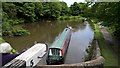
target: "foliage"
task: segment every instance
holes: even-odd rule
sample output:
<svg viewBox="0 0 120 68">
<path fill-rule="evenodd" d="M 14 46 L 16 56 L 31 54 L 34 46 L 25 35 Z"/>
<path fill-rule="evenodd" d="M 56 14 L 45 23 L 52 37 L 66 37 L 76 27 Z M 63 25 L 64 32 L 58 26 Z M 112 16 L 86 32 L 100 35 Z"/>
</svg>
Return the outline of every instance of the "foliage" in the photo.
<svg viewBox="0 0 120 68">
<path fill-rule="evenodd" d="M 73 5 L 70 6 L 70 14 L 74 16 L 78 16 L 78 15 L 85 15 L 87 13 L 88 13 L 86 10 L 88 9 L 88 4 L 85 3 L 77 3 L 77 2 L 74 2 Z M 86 11 L 86 12 L 85 11 Z"/>
<path fill-rule="evenodd" d="M 61 16 L 56 19 L 60 20 L 81 20 L 83 18 L 80 16 Z"/>
<path fill-rule="evenodd" d="M 3 20 L 2 27 L 2 31 L 3 35 L 6 34 L 11 35 L 12 33 L 11 34 L 12 25 L 10 25 L 8 18 L 8 16 L 6 12 L 3 12 Z"/>
<path fill-rule="evenodd" d="M 61 11 L 60 16 L 64 16 L 69 15 L 70 11 L 69 13 L 69 8 L 65 2 L 60 2 L 61 7 Z"/>
<path fill-rule="evenodd" d="M 31 33 L 29 32 L 21 27 L 22 26 L 15 26 L 13 30 L 12 31 L 12 32 L 14 35 L 15 36 L 28 35 Z"/>
<path fill-rule="evenodd" d="M 95 40 L 94 38 L 90 46 L 88 46 L 90 47 L 86 49 L 86 51 L 88 54 L 85 58 L 84 62 L 85 61 L 89 61 L 92 60 L 92 59 L 95 54 L 95 49 L 94 48 L 95 44 Z"/>
<path fill-rule="evenodd" d="M 44 16 L 43 17 L 55 18 L 59 17 L 61 9 L 60 4 L 59 2 L 43 2 L 42 5 L 43 3 L 43 8 Z"/>
<path fill-rule="evenodd" d="M 24 19 L 27 19 L 25 20 L 33 22 L 34 21 L 35 13 L 34 14 L 35 5 L 32 3 L 26 3 L 22 6 L 24 7 L 23 11 Z"/>
<path fill-rule="evenodd" d="M 16 17 L 17 11 L 16 5 L 12 3 L 3 3 L 2 6 L 4 12 L 6 12 L 10 19 L 11 17 L 12 19 Z"/>
<path fill-rule="evenodd" d="M 120 9 L 119 11 L 120 7 L 120 2 L 104 2 L 106 3 L 102 2 L 104 3 L 97 3 L 99 2 L 96 3 L 89 9 L 90 13 L 90 17 L 94 18 L 92 17 L 96 18 L 95 17 L 98 19 L 100 20 L 98 21 L 103 21 L 102 25 L 106 26 L 112 29 L 109 29 L 113 31 L 112 33 L 115 35 L 113 36 L 115 36 L 119 39 L 120 39 L 120 35 L 119 37 L 120 31 L 120 20 L 119 22 L 120 16 L 119 17 L 120 13 L 119 15 Z"/>
<path fill-rule="evenodd" d="M 9 17 L 6 12 L 3 12 L 3 18 L 4 16 L 2 26 L 2 33 L 4 37 L 4 35 L 13 36 L 18 34 L 16 33 L 21 33 L 18 35 L 22 35 L 29 34 L 31 34 L 27 32 L 29 31 L 27 31 L 20 26 L 22 28 L 19 29 L 15 27 L 15 26 L 24 22 L 24 20 L 20 19 L 14 19 L 16 20 L 12 19 L 8 19 Z"/>
<path fill-rule="evenodd" d="M 13 47 L 10 53 L 13 54 L 18 54 L 18 51 L 15 49 Z"/>
<path fill-rule="evenodd" d="M 78 15 L 81 13 L 81 8 L 80 8 L 78 3 L 76 2 L 74 2 L 74 4 L 70 6 L 70 11 L 71 15 L 77 16 Z"/>
<path fill-rule="evenodd" d="M 41 2 L 39 3 L 40 2 L 36 3 L 33 4 L 35 4 L 35 8 L 34 13 L 35 11 L 36 19 L 39 20 L 43 15 L 44 17 L 43 12 L 43 6 Z"/>
<path fill-rule="evenodd" d="M 3 35 L 13 36 L 16 35 L 14 36 L 19 35 L 23 35 L 27 33 L 29 34 L 28 31 L 23 29 L 22 26 L 21 27 L 22 29 L 20 29 L 16 28 L 17 25 L 31 22 L 39 21 L 40 19 L 47 18 L 54 19 L 63 20 L 61 19 L 66 20 L 80 20 L 81 18 L 81 16 L 79 16 L 87 13 L 84 13 L 85 9 L 89 6 L 87 4 L 83 3 L 79 3 L 75 2 L 74 4 L 69 7 L 68 7 L 66 3 L 62 1 L 62 2 L 57 1 L 59 0 L 55 0 L 58 2 L 12 2 L 6 3 L 8 2 L 3 2 L 2 6 L 3 10 L 3 26 L 2 24 L 3 28 L 2 26 L 3 30 Z"/>
<path fill-rule="evenodd" d="M 60 15 L 64 15 L 68 13 L 69 12 L 69 8 L 68 8 L 66 3 L 64 2 L 34 2 L 36 3 L 28 2 L 13 2 L 13 3 L 11 2 L 7 3 L 3 2 L 2 6 L 3 10 L 2 14 L 3 13 L 2 17 L 3 15 L 2 23 L 3 21 L 2 27 L 3 31 L 2 29 L 2 34 L 4 35 L 13 36 L 24 35 L 31 34 L 26 30 L 21 27 L 23 26 L 20 26 L 18 27 L 19 24 L 21 24 L 29 22 L 33 22 L 39 20 L 43 18 L 48 18 L 55 19 L 59 17 Z"/>
<path fill-rule="evenodd" d="M 57 1 L 59 2 L 37 2 L 33 3 L 25 2 L 17 2 L 11 3 L 13 2 L 7 3 L 4 2 L 2 5 L 3 11 L 3 31 L 9 33 L 7 34 L 12 34 L 11 31 L 12 27 L 15 25 L 22 24 L 20 23 L 33 22 L 43 18 L 48 18 L 62 20 L 67 20 L 78 19 L 80 18 L 76 16 L 90 17 L 99 19 L 99 21 L 103 21 L 102 25 L 103 25 L 107 26 L 111 28 L 112 32 L 117 38 L 120 38 L 119 33 L 120 35 L 120 20 L 119 22 L 120 17 L 119 15 L 120 9 L 119 11 L 120 7 L 120 2 L 112 2 L 100 3 L 98 2 L 91 6 L 92 7 L 87 7 L 92 4 L 92 2 L 88 3 L 80 3 L 74 2 L 69 8 L 65 2 L 61 2 Z"/>
</svg>

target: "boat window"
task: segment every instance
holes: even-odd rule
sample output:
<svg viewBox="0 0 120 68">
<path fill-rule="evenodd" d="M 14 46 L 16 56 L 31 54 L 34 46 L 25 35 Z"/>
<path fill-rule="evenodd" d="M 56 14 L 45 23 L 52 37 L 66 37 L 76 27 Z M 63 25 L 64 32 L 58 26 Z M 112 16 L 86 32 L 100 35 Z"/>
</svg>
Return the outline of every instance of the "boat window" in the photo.
<svg viewBox="0 0 120 68">
<path fill-rule="evenodd" d="M 60 55 L 58 56 L 62 56 L 62 52 L 60 51 L 59 50 Z"/>
<path fill-rule="evenodd" d="M 52 55 L 51 48 L 49 51 L 49 55 Z"/>
<path fill-rule="evenodd" d="M 55 55 L 62 56 L 61 50 L 57 49 L 50 49 L 49 51 L 49 55 Z"/>
</svg>

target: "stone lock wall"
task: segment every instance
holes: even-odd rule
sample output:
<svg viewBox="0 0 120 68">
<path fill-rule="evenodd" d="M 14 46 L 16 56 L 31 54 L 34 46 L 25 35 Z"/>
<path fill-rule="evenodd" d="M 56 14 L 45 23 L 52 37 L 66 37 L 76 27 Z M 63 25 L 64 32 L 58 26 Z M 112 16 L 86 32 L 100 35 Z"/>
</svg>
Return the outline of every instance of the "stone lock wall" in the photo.
<svg viewBox="0 0 120 68">
<path fill-rule="evenodd" d="M 73 64 L 69 64 L 57 65 L 42 65 L 37 67 L 42 68 L 102 68 L 103 66 L 104 58 L 101 56 L 100 56 L 94 60 L 89 61 L 80 63 Z"/>
<path fill-rule="evenodd" d="M 41 65 L 37 67 L 39 68 L 103 68 L 103 64 L 105 60 L 101 55 L 99 45 L 98 47 L 98 43 L 99 42 L 95 41 L 95 51 L 96 55 L 95 53 L 95 58 L 92 60 L 84 62 L 72 64 L 68 64 L 56 65 Z"/>
</svg>

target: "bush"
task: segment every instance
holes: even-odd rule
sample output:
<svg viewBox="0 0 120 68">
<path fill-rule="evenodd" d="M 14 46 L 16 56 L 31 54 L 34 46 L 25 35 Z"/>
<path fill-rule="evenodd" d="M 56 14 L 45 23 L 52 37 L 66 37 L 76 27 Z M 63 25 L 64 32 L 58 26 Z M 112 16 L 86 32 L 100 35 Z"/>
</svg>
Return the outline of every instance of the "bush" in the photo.
<svg viewBox="0 0 120 68">
<path fill-rule="evenodd" d="M 2 28 L 3 29 L 2 32 L 3 36 L 15 36 L 28 35 L 31 33 L 27 31 L 28 30 L 23 29 L 21 25 L 18 25 L 24 23 L 24 20 L 22 19 L 14 19 L 16 20 L 9 19 L 8 21 L 8 19 L 5 21 L 3 21 Z M 19 35 L 19 33 L 20 33 L 20 34 Z"/>
<path fill-rule="evenodd" d="M 83 17 L 79 16 L 60 16 L 60 17 L 56 19 L 60 20 L 79 20 Z"/>
<path fill-rule="evenodd" d="M 24 23 L 24 20 L 22 19 L 14 19 L 16 20 L 9 19 L 11 20 L 7 20 L 10 25 L 15 26 L 13 25 L 18 25 Z"/>
<path fill-rule="evenodd" d="M 22 19 L 16 19 L 14 23 L 14 25 L 16 25 L 24 23 L 24 20 Z"/>
<path fill-rule="evenodd" d="M 31 33 L 29 32 L 21 27 L 22 26 L 15 25 L 17 26 L 14 26 L 10 29 L 12 30 L 4 30 L 2 34 L 5 36 L 16 36 L 29 35 Z"/>
<path fill-rule="evenodd" d="M 57 19 L 60 20 L 64 20 L 64 18 L 65 17 L 61 16 Z"/>
<path fill-rule="evenodd" d="M 14 29 L 12 32 L 14 36 L 18 36 L 25 35 L 29 35 L 31 33 L 26 30 L 22 28 L 19 29 L 18 27 L 18 29 Z"/>
<path fill-rule="evenodd" d="M 21 30 L 17 29 L 13 31 L 12 31 L 14 36 L 18 36 L 25 35 L 29 35 L 30 33 L 26 30 L 22 29 L 24 30 L 20 29 Z"/>
</svg>

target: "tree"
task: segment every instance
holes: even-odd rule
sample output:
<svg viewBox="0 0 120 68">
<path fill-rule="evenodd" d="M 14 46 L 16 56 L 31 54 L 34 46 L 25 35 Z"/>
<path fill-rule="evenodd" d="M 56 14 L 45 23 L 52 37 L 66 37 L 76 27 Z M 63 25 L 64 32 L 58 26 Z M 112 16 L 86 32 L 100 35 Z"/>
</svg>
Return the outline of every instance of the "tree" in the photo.
<svg viewBox="0 0 120 68">
<path fill-rule="evenodd" d="M 88 12 L 89 14 L 89 7 L 87 6 L 90 6 L 86 3 L 79 3 L 79 6 L 81 10 L 81 13 L 79 13 L 83 16 L 87 16 L 85 17 L 89 16 Z"/>
<path fill-rule="evenodd" d="M 36 19 L 39 19 L 44 16 L 43 12 L 44 14 L 43 10 L 43 6 L 41 2 L 38 2 L 33 4 L 35 4 L 35 10 L 34 10 L 36 17 Z"/>
<path fill-rule="evenodd" d="M 3 7 L 2 5 L 3 11 L 7 13 L 9 17 L 14 19 L 15 18 L 17 13 L 17 9 L 15 5 L 12 3 L 3 3 Z"/>
<path fill-rule="evenodd" d="M 43 2 L 43 13 L 44 11 L 43 15 L 44 13 L 44 17 L 52 18 L 56 18 L 60 16 L 61 7 L 60 9 L 59 5 L 60 6 L 59 2 Z"/>
<path fill-rule="evenodd" d="M 74 2 L 74 4 L 70 6 L 70 11 L 71 15 L 76 16 L 80 14 L 81 13 L 81 9 L 78 3 L 76 2 Z"/>
<path fill-rule="evenodd" d="M 99 19 L 99 20 L 104 22 L 102 23 L 103 25 L 108 27 L 111 28 L 112 31 L 115 36 L 120 39 L 120 35 L 119 37 L 120 31 L 120 20 L 119 22 L 120 16 L 119 18 L 120 13 L 119 15 L 120 9 L 119 11 L 120 7 L 120 2 L 108 2 L 106 3 L 95 3 L 91 8 L 91 15 L 92 13 L 91 17 L 95 17 Z"/>
<path fill-rule="evenodd" d="M 61 7 L 61 11 L 60 15 L 62 16 L 67 15 L 69 15 L 69 8 L 65 2 L 60 2 Z"/>
<path fill-rule="evenodd" d="M 35 7 L 34 3 L 26 3 L 23 5 L 24 9 L 23 8 L 24 13 L 23 11 L 24 19 L 25 19 L 30 22 L 32 22 L 36 20 L 34 19 L 36 15 L 35 14 L 34 9 L 35 11 Z"/>
<path fill-rule="evenodd" d="M 9 22 L 8 19 L 9 17 L 6 12 L 2 12 L 2 18 L 3 16 L 2 23 L 2 34 L 5 35 L 12 35 L 11 29 L 12 31 L 12 26 Z"/>
</svg>

